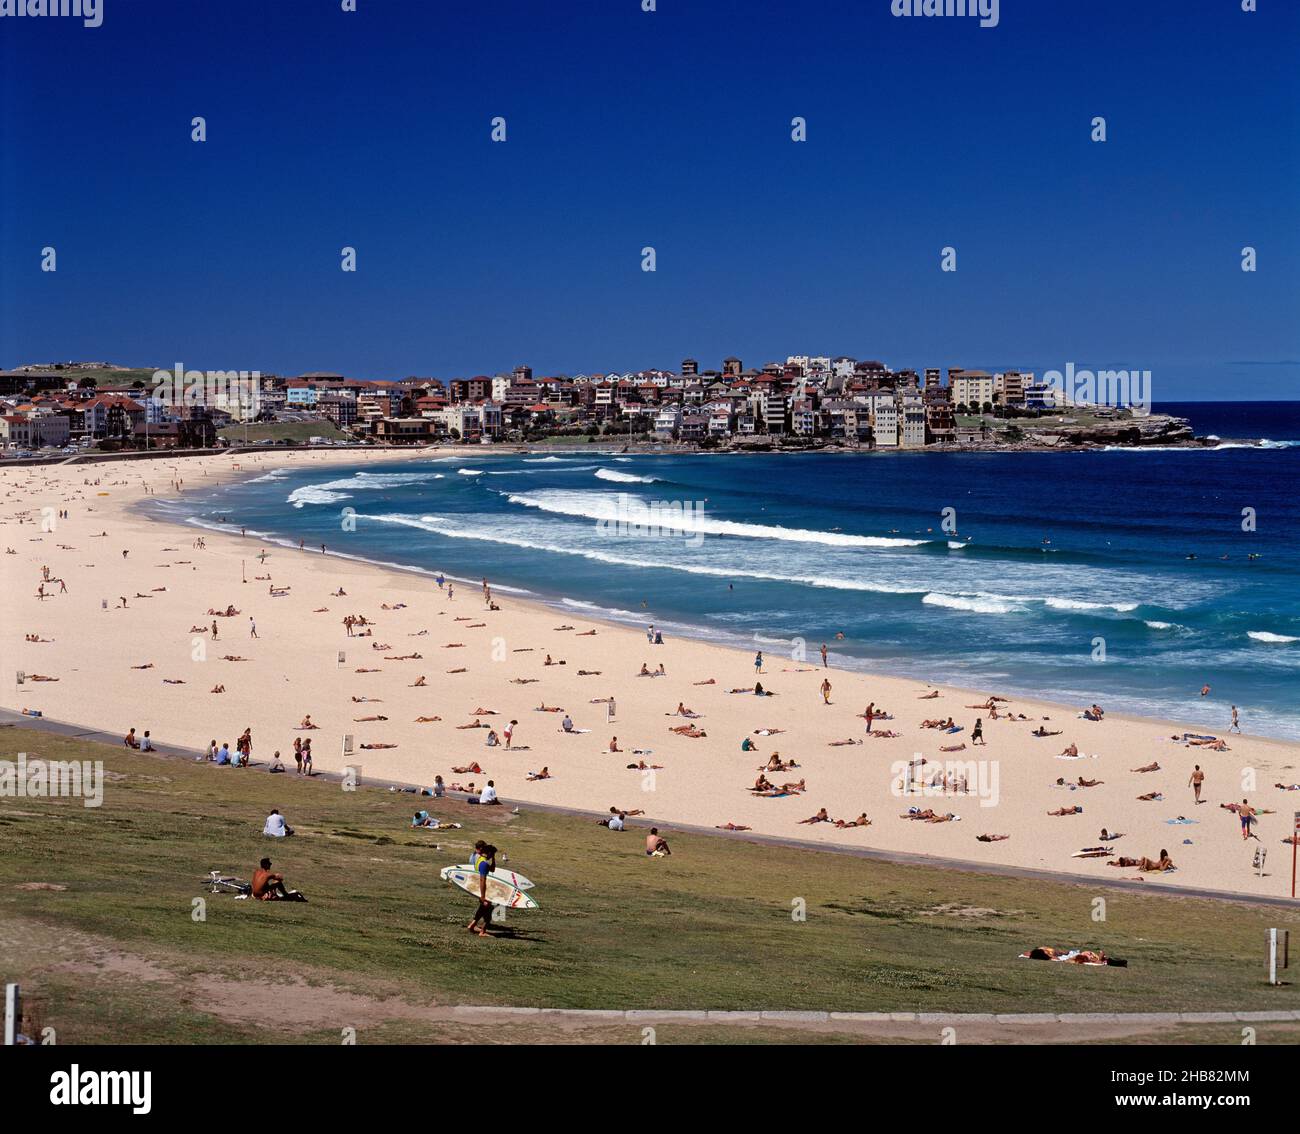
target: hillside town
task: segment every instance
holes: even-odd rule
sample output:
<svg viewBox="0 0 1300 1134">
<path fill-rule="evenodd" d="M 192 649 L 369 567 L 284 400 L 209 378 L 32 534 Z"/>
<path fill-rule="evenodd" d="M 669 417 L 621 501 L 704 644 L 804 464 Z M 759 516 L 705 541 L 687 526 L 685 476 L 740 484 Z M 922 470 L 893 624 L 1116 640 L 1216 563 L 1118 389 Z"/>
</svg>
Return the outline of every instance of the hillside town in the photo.
<svg viewBox="0 0 1300 1134">
<path fill-rule="evenodd" d="M 11 457 L 44 450 L 204 448 L 246 443 L 323 444 L 400 444 L 526 442 L 555 438 L 602 439 L 710 449 L 840 447 L 875 450 L 1008 446 L 1055 447 L 1113 441 L 1179 443 L 1194 440 L 1184 421 L 1081 401 L 1032 373 L 958 368 L 892 369 L 881 361 L 801 355 L 753 369 L 734 356 L 712 370 L 687 357 L 675 371 L 538 376 L 525 364 L 506 374 L 453 378 L 358 379 L 321 371 L 289 377 L 250 371 L 149 371 L 96 362 L 64 362 L 0 371 L 0 443 Z"/>
</svg>

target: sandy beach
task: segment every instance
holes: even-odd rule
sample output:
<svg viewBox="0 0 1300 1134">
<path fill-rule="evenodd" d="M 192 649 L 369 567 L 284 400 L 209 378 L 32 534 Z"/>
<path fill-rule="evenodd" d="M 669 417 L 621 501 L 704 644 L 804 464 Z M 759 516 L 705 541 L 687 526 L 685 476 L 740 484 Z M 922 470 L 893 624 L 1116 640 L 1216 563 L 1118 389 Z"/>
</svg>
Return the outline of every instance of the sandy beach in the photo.
<svg viewBox="0 0 1300 1134">
<path fill-rule="evenodd" d="M 1205 728 L 1108 714 L 1099 723 L 1080 718 L 1081 706 L 1015 699 L 988 703 L 997 689 L 973 691 L 839 670 L 831 640 L 828 669 L 811 641 L 806 660 L 767 654 L 760 674 L 751 653 L 672 636 L 655 646 L 636 629 L 583 619 L 497 591 L 490 610 L 478 580 L 453 581 L 454 596 L 426 575 L 351 560 L 344 530 L 327 549 L 294 549 L 148 518 L 130 510 L 142 500 L 289 466 L 420 460 L 422 452 L 214 454 L 214 456 L 0 469 L 0 521 L 6 603 L 2 631 L 4 707 L 118 732 L 150 730 L 155 744 L 204 748 L 252 729 L 253 768 L 213 768 L 211 807 L 220 807 L 223 775 L 263 776 L 276 749 L 294 776 L 293 740 L 310 738 L 317 772 L 359 766 L 364 781 L 477 786 L 491 779 L 506 805 L 539 802 L 592 810 L 643 810 L 664 824 L 735 825 L 763 834 L 1077 874 L 1172 889 L 1184 886 L 1277 896 L 1289 893 L 1291 819 L 1300 797 L 1274 785 L 1296 783 L 1300 745 L 1232 734 L 1224 706 L 1226 752 L 1170 739 Z M 1155 858 L 1163 847 L 1179 869 L 1159 874 L 1106 865 L 1118 856 Z M 806 790 L 760 795 L 752 789 L 773 752 L 798 766 L 764 772 L 774 786 L 803 783 Z M 1238 817 L 1220 806 L 1244 798 L 1260 811 L 1256 840 L 1243 842 Z M 870 819 L 865 827 L 803 822 L 824 808 L 831 820 Z M 515 719 L 511 748 L 487 746 L 489 728 L 500 736 Z M 941 822 L 902 818 L 910 807 L 956 818 Z M 1206 776 L 1199 806 L 1188 780 L 1198 763 Z M 1265 876 L 1251 868 L 1258 847 L 1269 851 Z M 961 732 L 921 727 L 951 717 Z M 638 819 L 610 838 L 637 839 Z M 274 806 L 276 778 L 268 778 L 265 797 Z M 774 697 L 746 693 L 758 680 Z M 365 618 L 350 636 L 343 619 Z M 973 742 L 977 717 L 986 743 Z M 1073 857 L 1100 846 L 1105 856 Z"/>
</svg>

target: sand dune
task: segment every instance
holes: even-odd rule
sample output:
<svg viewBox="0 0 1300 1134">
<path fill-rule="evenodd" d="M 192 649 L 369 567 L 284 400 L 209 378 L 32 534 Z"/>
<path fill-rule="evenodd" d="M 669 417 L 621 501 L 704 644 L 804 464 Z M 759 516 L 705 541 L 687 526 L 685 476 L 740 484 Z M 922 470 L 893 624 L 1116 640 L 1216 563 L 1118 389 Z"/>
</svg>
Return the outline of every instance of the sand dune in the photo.
<svg viewBox="0 0 1300 1134">
<path fill-rule="evenodd" d="M 935 699 L 921 682 L 851 673 L 819 663 L 768 654 L 760 680 L 776 697 L 727 692 L 755 684 L 752 654 L 681 638 L 652 647 L 643 634 L 497 593 L 498 611 L 488 610 L 476 582 L 457 582 L 454 601 L 422 575 L 145 518 L 129 510 L 150 489 L 160 497 L 232 476 L 264 475 L 286 465 L 358 463 L 354 453 L 275 453 L 0 470 L 0 538 L 6 602 L 0 628 L 5 707 L 39 709 L 48 717 L 121 731 L 150 729 L 156 742 L 202 747 L 252 729 L 255 762 L 279 750 L 292 770 L 292 740 L 310 735 L 317 771 L 359 765 L 368 782 L 494 782 L 502 798 L 592 809 L 639 808 L 663 820 L 708 826 L 735 823 L 769 834 L 1001 864 L 1043 868 L 1167 888 L 1194 886 L 1270 895 L 1289 894 L 1291 817 L 1300 797 L 1273 785 L 1298 781 L 1298 745 L 1233 735 L 1226 753 L 1184 746 L 1169 736 L 1204 729 L 1147 719 L 1079 720 L 1078 708 L 1017 699 L 997 706 L 1028 720 L 989 719 L 985 692 L 940 687 Z M 1167 847 L 1179 870 L 1144 877 L 1071 852 L 1098 845 L 1102 827 L 1124 835 L 1106 843 L 1117 855 L 1153 857 Z M 920 775 L 965 774 L 971 793 L 902 792 L 902 769 L 924 757 Z M 776 798 L 756 797 L 750 789 L 773 751 L 799 767 L 766 773 L 775 784 L 805 780 L 808 790 Z M 1237 818 L 1218 805 L 1244 797 L 1261 809 L 1260 842 L 1242 843 Z M 500 730 L 516 718 L 513 749 L 486 747 L 487 728 L 457 728 L 478 721 Z M 833 820 L 868 815 L 871 826 L 846 829 L 799 823 L 825 807 Z M 910 806 L 956 814 L 960 821 L 935 824 L 899 818 Z M 870 702 L 893 717 L 873 725 L 898 737 L 866 736 L 862 712 Z M 257 768 L 212 770 L 212 807 L 219 806 L 223 775 L 265 775 Z M 1206 773 L 1205 804 L 1195 806 L 1187 778 L 1197 762 Z M 952 716 L 965 730 L 955 735 L 920 727 L 922 719 Z M 349 638 L 342 619 L 364 615 L 373 635 Z M 1259 844 L 1269 851 L 1269 875 L 1257 878 L 1250 861 Z M 542 704 L 567 711 L 579 733 L 561 732 L 562 713 L 538 711 Z M 16 670 L 58 679 L 14 685 Z M 379 453 L 366 457 L 377 465 L 420 455 Z M 1055 783 L 1080 777 L 1104 783 L 1070 790 Z M 339 532 L 330 551 L 351 555 L 347 532 Z M 984 746 L 971 745 L 975 718 L 983 716 Z M 43 509 L 70 512 L 43 531 Z M 651 774 L 625 767 L 638 759 L 662 767 Z M 696 738 L 671 731 L 690 723 L 708 735 Z M 672 714 L 680 702 L 699 715 L 690 722 Z M 1068 743 L 1078 744 L 1083 759 L 1058 758 Z M 530 783 L 526 776 L 545 765 L 553 778 Z M 1079 805 L 1084 813 L 1056 818 L 1047 812 Z M 486 775 L 452 773 L 477 760 Z M 493 577 L 491 550 L 485 548 L 482 574 Z M 827 676 L 833 686 L 828 706 L 818 689 Z M 38 597 L 43 565 L 54 582 Z M 268 807 L 274 803 L 276 779 L 266 777 Z M 643 663 L 667 676 L 637 677 Z M 1005 841 L 979 842 L 981 834 L 1010 835 Z M 295 729 L 308 713 L 317 729 Z M 1156 760 L 1160 772 L 1131 771 Z M 1040 725 L 1061 735 L 1034 738 Z M 602 698 L 617 701 L 612 722 Z"/>
</svg>

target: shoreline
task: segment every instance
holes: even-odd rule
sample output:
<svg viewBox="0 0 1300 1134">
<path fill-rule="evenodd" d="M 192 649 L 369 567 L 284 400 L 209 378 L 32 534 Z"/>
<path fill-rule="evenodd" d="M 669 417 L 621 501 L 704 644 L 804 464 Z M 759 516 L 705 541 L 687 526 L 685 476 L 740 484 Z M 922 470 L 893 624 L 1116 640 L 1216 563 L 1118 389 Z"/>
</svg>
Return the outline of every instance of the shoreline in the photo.
<svg viewBox="0 0 1300 1134">
<path fill-rule="evenodd" d="M 17 597 L 2 640 L 11 668 L 59 675 L 57 684 L 8 686 L 0 703 L 15 710 L 30 702 L 52 719 L 94 719 L 105 729 L 152 728 L 159 743 L 191 748 L 253 726 L 255 761 L 289 745 L 295 720 L 308 711 L 320 725 L 316 762 L 323 771 L 360 762 L 364 779 L 411 783 L 496 777 L 503 798 L 594 813 L 638 802 L 635 791 L 655 790 L 653 812 L 665 822 L 702 828 L 731 821 L 750 825 L 759 839 L 808 835 L 810 845 L 1051 872 L 1111 884 L 1128 880 L 1132 871 L 1099 872 L 1097 860 L 1068 858 L 1070 846 L 1092 846 L 1101 823 L 1127 832 L 1115 855 L 1151 855 L 1166 845 L 1183 870 L 1145 879 L 1169 892 L 1202 889 L 1278 897 L 1281 866 L 1261 879 L 1226 858 L 1237 823 L 1214 805 L 1222 798 L 1238 798 L 1241 762 L 1260 771 L 1252 802 L 1279 812 L 1265 817 L 1263 841 L 1275 862 L 1289 797 L 1270 787 L 1275 777 L 1292 782 L 1300 744 L 1233 734 L 1229 754 L 1160 742 L 1183 727 L 1168 720 L 1108 713 L 1101 725 L 1078 722 L 1069 706 L 1016 696 L 1009 705 L 1028 722 L 984 721 L 989 744 L 954 754 L 951 764 L 978 760 L 1000 767 L 1001 797 L 983 810 L 976 795 L 898 794 L 890 789 L 891 768 L 921 752 L 936 768 L 945 758 L 934 751 L 945 735 L 913 725 L 922 713 L 957 717 L 967 741 L 981 691 L 841 668 L 824 671 L 836 688 L 828 707 L 817 693 L 819 667 L 772 657 L 762 679 L 778 698 L 725 697 L 724 686 L 752 681 L 749 652 L 692 638 L 642 648 L 629 626 L 501 592 L 498 612 L 486 611 L 470 587 L 453 607 L 420 573 L 355 557 L 310 553 L 141 514 L 131 500 L 86 496 L 85 473 L 129 477 L 106 487 L 140 491 L 140 464 L 101 462 L 3 472 L 5 538 L 25 554 L 6 556 L 4 577 Z M 15 488 L 22 479 L 45 476 L 60 500 L 95 505 L 89 524 L 75 511 L 63 522 L 84 558 L 95 558 L 107 594 L 132 589 L 171 608 L 155 630 L 140 624 L 137 605 L 108 610 L 83 593 L 91 577 L 63 569 L 77 602 L 29 599 L 41 561 L 64 567 L 54 551 L 17 542 Z M 416 692 L 387 676 L 361 677 L 334 664 L 336 648 L 383 675 L 385 656 L 344 635 L 336 617 L 344 608 L 326 593 L 344 584 L 348 606 L 380 624 L 374 632 L 400 650 L 418 622 L 422 658 L 400 676 L 428 672 L 429 684 Z M 213 662 L 193 681 L 190 635 L 181 635 L 178 620 L 203 623 L 202 607 L 229 604 L 241 609 L 218 646 L 252 654 L 248 668 Z M 328 465 L 367 463 L 356 450 L 213 455 L 201 469 L 212 486 L 304 460 Z M 799 769 L 773 778 L 808 778 L 805 798 L 755 799 L 744 787 L 774 747 L 799 759 Z M 451 731 L 477 705 L 497 709 L 496 728 L 516 714 L 527 750 L 484 748 L 479 730 Z M 1193 847 L 1181 847 L 1182 827 L 1166 828 L 1165 813 L 1197 811 L 1181 786 L 1194 759 L 1208 770 L 1208 814 L 1198 814 Z M 900 737 L 829 749 L 826 739 L 863 734 L 855 715 L 870 699 L 892 710 Z M 293 593 L 277 600 L 240 583 L 240 560 L 252 560 L 247 540 L 268 551 L 268 573 Z M 604 748 L 612 730 L 663 766 L 648 788 Z M 1050 758 L 1058 740 L 1030 740 L 1027 729 L 1042 716 L 1085 751 L 1099 750 L 1083 767 Z M 190 560 L 160 564 L 158 546 L 182 532 L 203 533 L 210 546 Z M 529 709 L 542 692 L 544 702 L 563 705 L 590 734 L 547 738 L 553 718 Z M 865 809 L 873 825 L 849 830 L 795 824 L 822 805 L 846 819 Z M 697 710 L 708 737 L 695 740 L 667 734 L 677 700 Z M 933 826 L 894 818 L 910 804 L 960 812 L 964 821 Z M 484 446 L 367 454 L 375 464 L 421 457 L 483 455 Z M 359 691 L 385 703 L 383 728 L 353 727 Z M 48 619 L 54 643 L 12 647 L 20 618 L 26 627 Z M 1119 789 L 1056 790 L 1050 780 L 1081 770 Z M 430 618 L 465 641 L 463 655 L 441 656 Z M 668 663 L 668 681 L 631 681 L 642 658 Z M 756 751 L 740 753 L 738 741 L 758 724 L 782 727 L 786 736 L 755 737 Z M 128 672 L 146 653 L 172 655 L 146 679 Z M 85 550 L 96 525 L 110 531 L 111 559 Z M 408 723 L 417 700 L 444 719 L 435 727 Z M 208 696 L 204 688 L 214 668 L 232 684 L 227 698 Z M 1132 803 L 1138 782 L 1165 791 L 1165 803 Z M 339 736 L 396 746 L 341 754 Z M 308 602 L 334 608 L 324 635 L 314 628 Z M 1041 818 L 1049 807 L 1088 803 L 1083 817 Z M 1163 772 L 1134 778 L 1123 770 L 1158 756 Z M 86 621 L 106 615 L 120 631 L 85 635 Z M 475 761 L 487 768 L 484 775 L 454 776 L 448 766 Z M 522 772 L 550 763 L 552 779 L 528 784 Z M 536 666 L 547 650 L 569 658 L 565 669 Z M 611 725 L 596 698 L 615 695 L 620 710 Z M 137 579 L 148 571 L 168 589 L 142 593 Z M 170 671 L 184 678 L 183 694 L 156 685 Z M 258 640 L 239 633 L 250 608 L 257 614 Z M 556 637 L 559 613 L 584 637 Z M 940 690 L 936 706 L 912 703 L 926 687 Z M 985 828 L 1014 836 L 1005 842 L 977 843 Z M 577 664 L 592 664 L 602 677 L 578 677 Z M 465 672 L 440 672 L 453 656 Z M 469 619 L 485 632 L 471 643 Z M 187 460 L 180 476 L 201 471 Z M 590 663 L 576 660 L 579 640 Z"/>
</svg>

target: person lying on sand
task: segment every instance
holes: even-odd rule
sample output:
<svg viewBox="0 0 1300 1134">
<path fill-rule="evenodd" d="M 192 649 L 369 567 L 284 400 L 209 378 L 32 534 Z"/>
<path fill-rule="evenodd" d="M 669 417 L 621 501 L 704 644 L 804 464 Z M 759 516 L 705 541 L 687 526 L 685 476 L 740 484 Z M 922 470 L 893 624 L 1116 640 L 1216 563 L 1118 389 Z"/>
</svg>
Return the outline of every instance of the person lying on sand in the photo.
<svg viewBox="0 0 1300 1134">
<path fill-rule="evenodd" d="M 563 712 L 562 707 L 554 706 L 549 707 L 545 705 L 544 701 L 533 711 L 550 712 Z"/>
<path fill-rule="evenodd" d="M 867 735 L 877 738 L 898 738 L 901 734 L 893 730 L 870 730 Z"/>
<path fill-rule="evenodd" d="M 1140 801 L 1163 801 L 1163 795 L 1158 791 L 1154 791 L 1137 797 L 1136 798 Z"/>
<path fill-rule="evenodd" d="M 663 770 L 664 766 L 655 764 L 647 765 L 644 760 L 640 760 L 635 763 L 629 764 L 625 767 L 629 770 L 637 770 L 641 771 L 650 770 Z"/>
<path fill-rule="evenodd" d="M 828 742 L 828 746 L 851 746 L 863 744 L 863 740 L 856 738 L 847 738 L 842 740 L 835 740 Z"/>
<path fill-rule="evenodd" d="M 414 723 L 427 723 L 438 722 L 443 719 L 439 716 L 436 715 L 432 716 L 420 716 L 414 719 Z"/>
<path fill-rule="evenodd" d="M 823 807 L 813 816 L 799 821 L 800 824 L 815 824 L 823 822 L 830 823 L 831 821 L 826 809 Z"/>
<path fill-rule="evenodd" d="M 1079 776 L 1077 782 L 1078 786 L 1088 788 L 1102 785 L 1105 782 L 1095 779 L 1086 779 L 1082 776 Z"/>
<path fill-rule="evenodd" d="M 359 747 L 364 750 L 391 749 L 398 747 L 396 743 L 375 742 L 373 743 L 362 743 Z"/>
<path fill-rule="evenodd" d="M 762 728 L 754 730 L 754 735 L 769 736 L 784 733 L 786 730 L 778 728 Z"/>
<path fill-rule="evenodd" d="M 1010 834 L 982 834 L 977 837 L 977 841 L 986 842 L 1004 841 L 1010 838 Z"/>
<path fill-rule="evenodd" d="M 921 727 L 929 729 L 946 729 L 954 727 L 955 722 L 951 716 L 945 720 L 941 719 L 929 719 L 921 722 Z"/>
<path fill-rule="evenodd" d="M 153 663 L 146 663 L 144 664 L 131 666 L 130 668 L 138 670 L 154 669 Z"/>
<path fill-rule="evenodd" d="M 185 684 L 186 682 L 182 679 L 163 679 L 164 684 L 174 685 Z"/>
<path fill-rule="evenodd" d="M 1158 859 L 1154 860 L 1145 856 L 1139 858 L 1121 857 L 1107 863 L 1108 866 L 1124 868 L 1136 868 L 1140 871 L 1147 872 L 1166 872 L 1176 869 L 1175 865 L 1165 849 L 1161 849 Z"/>
<path fill-rule="evenodd" d="M 469 723 L 461 725 L 455 727 L 459 730 L 478 729 L 488 727 L 483 721 L 476 720 Z"/>
<path fill-rule="evenodd" d="M 361 722 L 382 721 L 388 720 L 388 717 L 383 715 L 369 715 L 357 718 L 354 718 L 354 722 L 361 723 Z"/>
<path fill-rule="evenodd" d="M 382 699 L 378 698 L 363 696 L 356 696 L 354 695 L 350 697 L 353 703 L 382 703 Z"/>
<path fill-rule="evenodd" d="M 485 774 L 478 762 L 473 762 L 466 766 L 454 766 L 450 770 L 458 774 Z"/>
<path fill-rule="evenodd" d="M 548 766 L 543 766 L 541 770 L 537 772 L 529 772 L 525 778 L 529 781 L 537 781 L 552 778 Z"/>
<path fill-rule="evenodd" d="M 1146 773 L 1155 772 L 1161 770 L 1158 761 L 1153 761 L 1151 764 L 1136 768 L 1130 769 L 1131 772 L 1140 773 Z"/>
<path fill-rule="evenodd" d="M 594 629 L 587 631 L 583 632 L 579 632 L 574 636 L 596 636 L 597 631 Z"/>
<path fill-rule="evenodd" d="M 715 829 L 731 831 L 751 831 L 751 827 L 728 822 L 724 824 L 715 825 Z"/>
<path fill-rule="evenodd" d="M 669 731 L 684 736 L 694 738 L 703 738 L 707 736 L 707 732 L 693 725 L 672 726 Z"/>
<path fill-rule="evenodd" d="M 858 816 L 855 820 L 847 821 L 837 819 L 832 822 L 835 827 L 840 829 L 860 827 L 865 827 L 871 825 L 871 821 L 864 812 Z"/>
<path fill-rule="evenodd" d="M 1038 737 L 1047 737 L 1061 734 L 1063 730 L 1048 730 L 1041 726 L 1031 731 L 1031 735 Z"/>
<path fill-rule="evenodd" d="M 27 680 L 39 682 L 58 682 L 61 678 L 40 674 L 27 674 Z"/>
<path fill-rule="evenodd" d="M 521 685 L 532 683 L 536 683 L 541 679 L 525 678 L 510 679 L 512 684 Z"/>
<path fill-rule="evenodd" d="M 954 752 L 963 751 L 967 748 L 964 742 L 958 745 L 943 746 L 939 747 L 941 752 Z"/>
<path fill-rule="evenodd" d="M 937 699 L 940 695 L 939 690 L 935 689 L 927 693 L 919 695 L 917 699 Z"/>
<path fill-rule="evenodd" d="M 467 667 L 461 667 L 452 669 L 445 671 L 449 674 L 458 674 L 468 672 Z"/>
<path fill-rule="evenodd" d="M 1083 808 L 1077 805 L 1068 808 L 1064 807 L 1046 813 L 1050 816 L 1057 817 L 1076 815 L 1083 813 Z"/>
<path fill-rule="evenodd" d="M 603 671 L 590 671 L 581 669 L 577 671 L 578 676 L 600 676 Z"/>
<path fill-rule="evenodd" d="M 768 761 L 760 770 L 770 770 L 779 771 L 790 770 L 799 767 L 798 763 L 793 759 L 787 762 L 782 760 L 778 752 L 773 752 Z"/>
<path fill-rule="evenodd" d="M 707 686 L 716 684 L 716 679 L 712 678 L 691 683 L 696 686 Z"/>
</svg>

